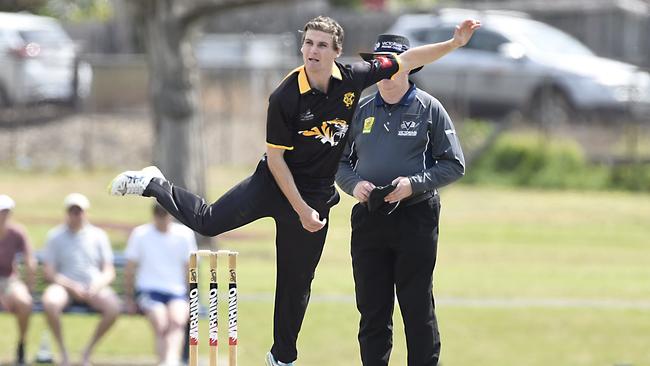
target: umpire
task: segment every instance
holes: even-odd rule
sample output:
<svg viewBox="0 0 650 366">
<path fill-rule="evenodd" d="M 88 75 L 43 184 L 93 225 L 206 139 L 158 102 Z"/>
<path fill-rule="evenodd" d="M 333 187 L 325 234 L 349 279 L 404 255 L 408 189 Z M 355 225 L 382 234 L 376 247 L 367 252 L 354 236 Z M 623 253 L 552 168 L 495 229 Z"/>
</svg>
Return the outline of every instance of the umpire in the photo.
<svg viewBox="0 0 650 366">
<path fill-rule="evenodd" d="M 388 365 L 392 344 L 392 317 L 396 292 L 403 318 L 407 342 L 409 366 L 433 366 L 438 364 L 440 344 L 432 287 L 433 272 L 436 260 L 440 206 L 440 200 L 437 189 L 462 177 L 464 173 L 464 158 L 453 123 L 440 102 L 411 83 L 406 72 L 400 72 L 391 80 L 383 80 L 378 83 L 378 92 L 361 100 L 350 127 L 349 138 L 335 178 L 340 187 L 360 202 L 352 208 L 351 220 L 352 228 L 351 249 L 357 306 L 361 316 L 359 334 L 361 357 L 364 366 Z M 385 34 L 379 36 L 373 53 L 361 54 L 364 60 L 389 53 L 401 53 L 409 49 L 409 41 L 405 37 Z"/>
</svg>

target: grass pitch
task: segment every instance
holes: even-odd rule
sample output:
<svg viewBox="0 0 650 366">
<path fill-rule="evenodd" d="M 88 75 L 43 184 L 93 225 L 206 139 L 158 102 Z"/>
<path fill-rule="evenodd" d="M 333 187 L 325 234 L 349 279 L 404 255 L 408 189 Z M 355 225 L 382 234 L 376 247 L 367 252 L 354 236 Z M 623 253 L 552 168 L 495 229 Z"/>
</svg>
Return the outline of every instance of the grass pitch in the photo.
<svg viewBox="0 0 650 366">
<path fill-rule="evenodd" d="M 613 192 L 567 192 L 522 190 L 456 185 L 442 191 L 442 213 L 438 260 L 434 283 L 443 347 L 441 362 L 446 366 L 503 365 L 650 365 L 647 342 L 650 331 L 649 313 L 650 243 L 650 195 Z M 313 296 L 299 341 L 299 365 L 360 365 L 356 335 L 358 317 L 354 303 L 349 244 L 349 213 L 354 201 L 344 196 L 341 204 L 333 209 L 328 240 L 313 286 Z M 14 219 L 25 224 L 35 247 L 41 248 L 48 229 L 61 222 L 63 215 L 62 199 L 68 193 L 77 191 L 88 195 L 92 205 L 89 214 L 91 221 L 106 227 L 116 251 L 123 249 L 131 227 L 148 221 L 151 201 L 147 199 L 108 197 L 104 187 L 116 172 L 37 174 L 3 170 L 0 174 L 0 193 L 10 194 L 17 202 Z M 239 251 L 240 331 L 240 365 L 260 365 L 271 343 L 272 299 L 275 269 L 273 221 L 264 219 L 219 238 L 216 243 L 221 247 Z M 154 362 L 152 334 L 144 318 L 123 316 L 96 350 L 97 362 Z M 65 315 L 64 332 L 74 360 L 98 320 L 95 316 Z M 211 171 L 208 198 L 215 198 L 248 174 L 252 169 L 220 168 Z M 0 315 L 0 363 L 9 362 L 13 357 L 16 329 L 12 318 L 5 313 Z M 406 365 L 405 340 L 397 307 L 395 321 L 395 344 L 390 365 Z M 27 349 L 31 360 L 46 329 L 42 314 L 34 314 Z M 203 354 L 207 356 L 207 328 L 202 328 Z"/>
</svg>

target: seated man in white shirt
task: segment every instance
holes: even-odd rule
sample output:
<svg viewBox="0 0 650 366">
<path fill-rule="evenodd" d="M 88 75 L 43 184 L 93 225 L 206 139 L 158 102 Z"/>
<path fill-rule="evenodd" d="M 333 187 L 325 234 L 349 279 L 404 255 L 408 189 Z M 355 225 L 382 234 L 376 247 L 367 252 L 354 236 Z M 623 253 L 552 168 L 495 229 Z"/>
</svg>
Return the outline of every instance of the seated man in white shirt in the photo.
<svg viewBox="0 0 650 366">
<path fill-rule="evenodd" d="M 153 222 L 139 226 L 133 230 L 127 244 L 126 254 L 125 284 L 127 299 L 127 308 L 130 313 L 135 313 L 140 309 L 147 315 L 155 334 L 156 350 L 159 363 L 167 365 L 175 365 L 179 364 L 184 342 L 184 332 L 188 320 L 187 281 L 188 262 L 190 253 L 197 250 L 194 232 L 183 225 L 173 222 L 171 217 L 163 207 L 156 204 L 153 209 Z"/>
</svg>

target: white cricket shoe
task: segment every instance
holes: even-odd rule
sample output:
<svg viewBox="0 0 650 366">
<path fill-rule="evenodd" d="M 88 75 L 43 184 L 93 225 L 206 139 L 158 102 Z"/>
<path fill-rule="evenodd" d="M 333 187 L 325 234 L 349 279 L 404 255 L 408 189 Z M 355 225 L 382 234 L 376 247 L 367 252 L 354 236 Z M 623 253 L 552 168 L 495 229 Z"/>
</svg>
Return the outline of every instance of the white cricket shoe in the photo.
<svg viewBox="0 0 650 366">
<path fill-rule="evenodd" d="M 119 174 L 112 180 L 108 187 L 109 194 L 118 196 L 131 195 L 142 195 L 149 183 L 154 178 L 160 178 L 164 179 L 162 172 L 155 166 L 150 166 L 138 171 L 126 171 Z"/>
<path fill-rule="evenodd" d="M 267 366 L 294 366 L 294 364 L 293 362 L 289 363 L 284 363 L 276 360 L 272 354 L 271 352 L 268 352 L 265 359 L 266 363 Z"/>
</svg>

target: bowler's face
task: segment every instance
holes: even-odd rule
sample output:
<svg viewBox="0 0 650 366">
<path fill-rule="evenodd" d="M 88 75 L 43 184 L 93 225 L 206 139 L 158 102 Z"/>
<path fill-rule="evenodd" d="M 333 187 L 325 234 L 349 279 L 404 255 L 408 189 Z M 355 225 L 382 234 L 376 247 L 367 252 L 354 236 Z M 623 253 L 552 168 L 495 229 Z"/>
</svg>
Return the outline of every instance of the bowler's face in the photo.
<svg viewBox="0 0 650 366">
<path fill-rule="evenodd" d="M 334 50 L 334 44 L 333 35 L 325 32 L 314 30 L 306 30 L 305 37 L 301 49 L 303 60 L 305 67 L 308 72 L 331 72 L 332 66 L 336 58 L 340 55 L 340 51 Z"/>
</svg>

